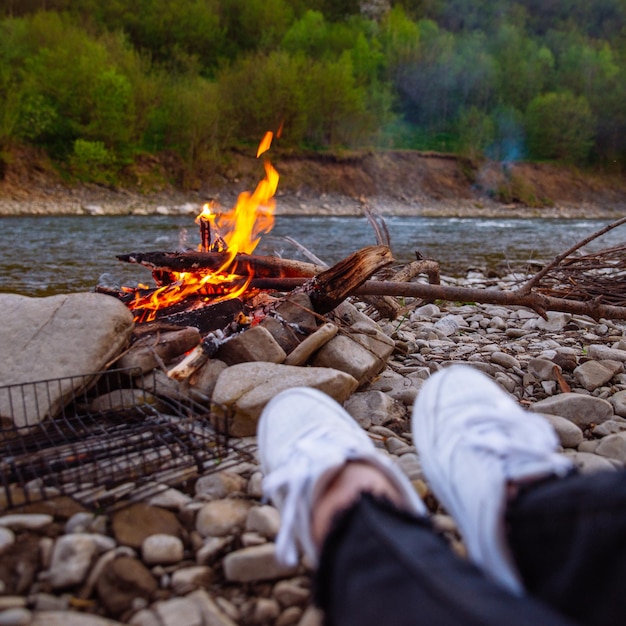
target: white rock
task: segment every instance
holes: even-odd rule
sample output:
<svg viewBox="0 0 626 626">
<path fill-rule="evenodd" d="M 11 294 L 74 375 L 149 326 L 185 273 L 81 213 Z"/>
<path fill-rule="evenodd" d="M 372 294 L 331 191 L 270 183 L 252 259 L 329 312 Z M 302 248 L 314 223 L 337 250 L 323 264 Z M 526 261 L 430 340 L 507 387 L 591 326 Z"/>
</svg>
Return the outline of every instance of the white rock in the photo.
<svg viewBox="0 0 626 626">
<path fill-rule="evenodd" d="M 0 527 L 0 555 L 4 552 L 9 548 L 15 543 L 15 536 L 12 530 L 8 528 L 4 527 Z"/>
<path fill-rule="evenodd" d="M 53 551 L 49 573 L 49 581 L 54 589 L 60 589 L 81 583 L 86 577 L 93 560 L 97 552 L 97 545 L 92 535 L 79 533 L 60 536 L 56 541 Z"/>
<path fill-rule="evenodd" d="M 184 553 L 184 545 L 180 538 L 172 535 L 164 534 L 155 534 L 147 537 L 143 542 L 141 547 L 142 557 L 145 563 L 149 565 L 164 564 L 171 564 L 179 562 L 183 559 Z"/>
<path fill-rule="evenodd" d="M 280 513 L 275 507 L 268 505 L 259 506 L 251 508 L 248 514 L 246 522 L 246 531 L 257 531 L 261 536 L 271 540 L 277 536 L 280 525 Z"/>
<path fill-rule="evenodd" d="M 42 530 L 51 524 L 54 520 L 53 516 L 46 514 L 12 514 L 0 517 L 0 526 L 12 529 L 13 530 Z"/>
<path fill-rule="evenodd" d="M 297 567 L 292 567 L 279 564 L 276 558 L 276 546 L 272 543 L 267 543 L 262 545 L 246 548 L 229 553 L 223 560 L 223 566 L 226 579 L 233 582 L 247 582 L 269 580 L 286 577 L 292 575 L 297 571 Z"/>
<path fill-rule="evenodd" d="M 240 532 L 244 527 L 248 512 L 253 504 L 248 500 L 232 498 L 212 501 L 205 504 L 199 512 L 196 519 L 196 530 L 204 537 L 212 536 L 215 537 L 221 537 Z"/>
</svg>

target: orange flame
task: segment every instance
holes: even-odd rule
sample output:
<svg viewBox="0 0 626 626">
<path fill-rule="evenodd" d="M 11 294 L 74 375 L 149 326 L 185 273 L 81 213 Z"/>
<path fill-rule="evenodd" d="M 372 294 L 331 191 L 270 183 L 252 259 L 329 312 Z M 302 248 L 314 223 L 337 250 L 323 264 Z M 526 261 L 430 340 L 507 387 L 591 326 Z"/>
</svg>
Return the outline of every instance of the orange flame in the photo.
<svg viewBox="0 0 626 626">
<path fill-rule="evenodd" d="M 274 224 L 275 194 L 279 179 L 278 173 L 268 160 L 264 162 L 265 176 L 258 184 L 254 192 L 242 192 L 239 196 L 236 205 L 227 212 L 219 213 L 217 205 L 213 202 L 205 204 L 202 211 L 195 220 L 200 227 L 202 240 L 199 249 L 206 252 L 227 252 L 224 262 L 218 270 L 199 272 L 170 272 L 172 282 L 145 295 L 135 292 L 135 301 L 128 306 L 136 312 L 135 321 L 145 322 L 154 320 L 159 309 L 173 305 L 191 296 L 196 296 L 214 303 L 239 296 L 248 288 L 253 275 L 244 277 L 231 274 L 228 270 L 237 253 L 251 254 L 258 244 L 262 235 L 272 230 Z M 267 132 L 259 145 L 257 158 L 269 150 L 273 137 L 273 132 Z"/>
</svg>

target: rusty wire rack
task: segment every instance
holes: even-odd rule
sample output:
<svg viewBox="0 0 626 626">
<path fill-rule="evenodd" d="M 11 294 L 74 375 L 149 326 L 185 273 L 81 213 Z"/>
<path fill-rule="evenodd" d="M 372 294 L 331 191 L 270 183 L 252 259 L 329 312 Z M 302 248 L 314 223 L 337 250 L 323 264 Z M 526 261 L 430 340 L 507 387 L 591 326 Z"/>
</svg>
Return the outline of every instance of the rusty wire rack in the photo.
<svg viewBox="0 0 626 626">
<path fill-rule="evenodd" d="M 0 511 L 66 495 L 90 510 L 110 510 L 151 497 L 173 486 L 190 488 L 199 476 L 254 460 L 252 447 L 234 441 L 215 429 L 212 422 L 216 416 L 225 424 L 228 411 L 224 407 L 206 406 L 181 393 L 172 396 L 159 394 L 156 380 L 140 389 L 132 385 L 137 371 L 111 370 L 80 376 L 66 377 L 0 387 Z"/>
</svg>

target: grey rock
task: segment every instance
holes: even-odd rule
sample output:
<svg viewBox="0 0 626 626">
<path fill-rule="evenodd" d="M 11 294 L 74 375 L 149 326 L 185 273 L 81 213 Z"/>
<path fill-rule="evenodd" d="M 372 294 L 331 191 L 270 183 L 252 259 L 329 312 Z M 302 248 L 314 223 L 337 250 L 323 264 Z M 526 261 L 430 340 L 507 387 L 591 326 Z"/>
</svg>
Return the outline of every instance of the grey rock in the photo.
<svg viewBox="0 0 626 626">
<path fill-rule="evenodd" d="M 573 373 L 577 381 L 588 391 L 592 391 L 603 385 L 612 379 L 615 374 L 623 368 L 620 362 L 604 360 L 606 361 L 588 361 L 576 367 Z"/>
<path fill-rule="evenodd" d="M 219 556 L 224 552 L 231 542 L 231 537 L 207 537 L 202 546 L 196 553 L 196 562 L 200 565 L 209 565 L 216 561 Z"/>
<path fill-rule="evenodd" d="M 206 566 L 191 566 L 178 569 L 173 573 L 171 581 L 173 591 L 178 595 L 186 595 L 194 590 L 206 587 L 212 582 L 212 569 Z"/>
<path fill-rule="evenodd" d="M 614 408 L 615 414 L 622 417 L 626 417 L 626 390 L 622 390 L 617 392 L 611 396 L 609 400 Z"/>
<path fill-rule="evenodd" d="M 550 332 L 557 332 L 562 330 L 572 318 L 572 315 L 567 313 L 548 311 L 546 315 L 548 319 L 538 318 L 535 321 L 534 328 Z"/>
<path fill-rule="evenodd" d="M 184 545 L 180 538 L 175 536 L 164 534 L 155 534 L 147 537 L 143 542 L 141 548 L 142 558 L 145 563 L 149 565 L 164 564 L 164 565 L 177 563 L 183 559 L 184 553 Z"/>
<path fill-rule="evenodd" d="M 122 626 L 120 622 L 102 617 L 91 615 L 87 613 L 68 610 L 69 611 L 43 611 L 33 613 L 33 619 L 30 626 Z"/>
<path fill-rule="evenodd" d="M 608 420 L 596 426 L 592 430 L 592 434 L 597 437 L 606 437 L 606 436 L 623 432 L 626 432 L 626 422 L 619 421 L 612 419 L 614 420 Z"/>
<path fill-rule="evenodd" d="M 271 592 L 274 598 L 279 602 L 281 606 L 286 607 L 305 604 L 310 599 L 311 593 L 308 581 L 304 581 L 300 577 L 295 579 L 285 580 L 278 581 Z"/>
<path fill-rule="evenodd" d="M 244 528 L 248 513 L 252 505 L 250 501 L 241 499 L 229 498 L 230 499 L 216 500 L 208 503 L 203 506 L 198 513 L 196 520 L 196 529 L 201 536 L 206 537 L 222 537 L 233 534 L 239 533 Z"/>
<path fill-rule="evenodd" d="M 15 535 L 11 529 L 4 527 L 0 527 L 0 555 L 13 545 L 15 542 Z"/>
<path fill-rule="evenodd" d="M 164 332 L 154 335 L 143 337 L 134 343 L 130 349 L 117 362 L 116 367 L 134 369 L 139 369 L 142 373 L 146 373 L 163 364 L 169 364 L 172 360 L 197 346 L 201 339 L 198 329 L 194 327 L 187 327 L 177 331 Z"/>
<path fill-rule="evenodd" d="M 613 360 L 615 361 L 626 362 L 626 350 L 618 349 L 601 344 L 593 344 L 588 346 L 588 356 L 593 359 L 598 360 Z"/>
<path fill-rule="evenodd" d="M 211 397 L 220 374 L 228 367 L 226 363 L 218 359 L 209 359 L 206 363 L 193 374 L 189 379 L 189 383 L 191 391 L 197 391 L 206 396 Z"/>
<path fill-rule="evenodd" d="M 330 368 L 347 373 L 361 383 L 372 378 L 383 370 L 389 357 L 393 351 L 394 342 L 380 331 L 376 336 L 350 333 L 350 337 L 343 335 L 337 335 L 322 347 L 312 360 L 312 366 Z"/>
<path fill-rule="evenodd" d="M 572 392 L 555 395 L 530 405 L 529 410 L 534 412 L 561 416 L 571 421 L 578 426 L 583 429 L 592 424 L 599 424 L 613 417 L 613 406 L 606 400 Z"/>
<path fill-rule="evenodd" d="M 354 393 L 344 404 L 344 408 L 363 428 L 367 429 L 372 425 L 383 425 L 395 419 L 403 417 L 404 413 L 404 407 L 397 402 L 389 395 L 377 390 Z"/>
<path fill-rule="evenodd" d="M 567 455 L 574 463 L 575 467 L 582 473 L 588 474 L 603 471 L 614 471 L 615 469 L 614 465 L 607 459 L 595 454 L 585 452 L 571 451 Z"/>
<path fill-rule="evenodd" d="M 527 369 L 529 374 L 535 377 L 539 381 L 554 381 L 558 379 L 556 371 L 561 372 L 561 367 L 551 360 L 542 358 L 532 358 L 528 363 Z"/>
<path fill-rule="evenodd" d="M 254 531 L 258 533 L 264 538 L 272 540 L 277 536 L 280 525 L 280 513 L 275 507 L 267 505 L 263 505 L 251 508 L 248 514 L 245 527 L 247 531 Z"/>
<path fill-rule="evenodd" d="M 500 351 L 496 351 L 491 354 L 490 358 L 491 362 L 501 366 L 507 368 L 507 369 L 520 368 L 520 362 L 513 356 Z"/>
<path fill-rule="evenodd" d="M 459 328 L 459 324 L 456 316 L 450 315 L 446 315 L 440 319 L 434 324 L 434 328 L 441 333 L 446 337 L 448 337 L 458 332 Z"/>
<path fill-rule="evenodd" d="M 202 616 L 204 626 L 236 626 L 235 622 L 227 615 L 209 595 L 205 590 L 198 590 L 187 595 L 187 599 L 195 603 L 199 610 Z"/>
<path fill-rule="evenodd" d="M 246 548 L 229 553 L 223 560 L 223 566 L 226 579 L 232 582 L 246 582 L 270 580 L 291 576 L 297 571 L 297 567 L 286 566 L 278 563 L 276 559 L 276 546 L 272 543 L 267 543 L 262 545 Z"/>
<path fill-rule="evenodd" d="M 13 294 L 0 294 L 0 309 L 3 313 L 3 322 L 0 326 L 0 379 L 5 386 L 55 378 L 67 379 L 46 389 L 43 385 L 28 386 L 23 389 L 24 402 L 9 397 L 9 389 L 0 390 L 0 416 L 11 417 L 16 426 L 36 425 L 47 416 L 56 414 L 71 395 L 80 391 L 95 379 L 90 376 L 72 381 L 66 378 L 101 371 L 125 346 L 133 327 L 132 313 L 119 300 L 103 294 L 91 293 L 80 293 L 42 298 L 34 298 Z"/>
<path fill-rule="evenodd" d="M 153 610 L 158 617 L 162 626 L 181 626 L 182 623 L 186 626 L 203 626 L 203 618 L 199 607 L 194 601 L 186 598 L 175 598 L 155 603 Z"/>
<path fill-rule="evenodd" d="M 202 476 L 196 481 L 195 488 L 196 497 L 208 500 L 217 500 L 225 498 L 232 495 L 244 493 L 246 486 L 246 480 L 241 476 L 235 473 L 227 471 L 222 471 Z"/>
<path fill-rule="evenodd" d="M 81 583 L 85 578 L 97 551 L 96 543 L 90 534 L 75 533 L 68 535 L 63 535 L 58 538 L 54 546 L 49 573 L 49 581 L 54 589 L 63 589 Z"/>
<path fill-rule="evenodd" d="M 240 363 L 257 362 L 261 361 L 275 363 L 281 363 L 286 358 L 286 353 L 276 341 L 268 330 L 261 326 L 255 326 L 235 336 L 227 342 L 222 345 L 218 351 L 217 357 L 228 365 L 232 365 Z"/>
<path fill-rule="evenodd" d="M 601 456 L 616 460 L 623 464 L 626 462 L 626 433 L 622 432 L 617 434 L 609 435 L 602 439 L 596 448 L 595 453 Z"/>
<path fill-rule="evenodd" d="M 0 626 L 27 626 L 31 625 L 32 615 L 31 611 L 25 608 L 13 608 L 0 612 Z"/>
<path fill-rule="evenodd" d="M 292 387 L 305 386 L 319 389 L 342 404 L 356 388 L 359 383 L 349 374 L 328 368 L 318 367 L 310 367 L 306 368 L 268 363 L 243 363 L 228 368 L 220 375 L 212 397 L 214 403 L 232 409 L 227 426 L 228 432 L 231 436 L 242 437 L 256 434 L 256 425 L 261 413 L 268 401 L 284 390 Z M 218 427 L 224 428 L 223 424 L 217 423 Z"/>
<path fill-rule="evenodd" d="M 53 516 L 48 514 L 9 514 L 0 517 L 0 527 L 5 527 L 14 530 L 42 530 L 48 527 L 54 520 Z"/>
<path fill-rule="evenodd" d="M 558 415 L 552 415 L 544 413 L 543 417 L 553 426 L 561 444 L 565 448 L 577 448 L 583 440 L 584 436 L 582 430 L 575 424 L 571 421 Z"/>
</svg>

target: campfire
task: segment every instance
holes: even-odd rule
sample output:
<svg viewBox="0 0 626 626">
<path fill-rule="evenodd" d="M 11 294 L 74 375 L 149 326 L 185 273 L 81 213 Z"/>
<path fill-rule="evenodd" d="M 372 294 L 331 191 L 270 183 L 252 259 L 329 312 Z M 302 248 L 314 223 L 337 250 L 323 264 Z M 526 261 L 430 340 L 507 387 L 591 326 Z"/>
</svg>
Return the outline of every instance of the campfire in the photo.
<svg viewBox="0 0 626 626">
<path fill-rule="evenodd" d="M 139 285 L 136 289 L 126 287 L 115 293 L 132 311 L 139 330 L 137 336 L 168 330 L 171 326 L 198 328 L 202 341 L 185 359 L 167 373 L 172 380 L 185 381 L 210 357 L 224 358 L 222 346 L 242 332 L 258 325 L 269 328 L 284 355 L 272 357 L 275 362 L 293 362 L 287 357 L 304 339 L 327 321 L 323 316 L 333 310 L 373 274 L 393 261 L 388 245 L 370 246 L 357 251 L 331 268 L 313 263 L 253 254 L 262 236 L 270 232 L 274 225 L 275 197 L 279 175 L 266 156 L 275 135 L 268 131 L 258 147 L 257 158 L 264 157 L 265 176 L 253 192 L 243 192 L 232 209 L 224 212 L 215 202 L 207 203 L 195 220 L 200 230 L 200 244 L 196 250 L 139 252 L 119 255 L 118 259 L 150 268 L 156 286 Z M 284 316 L 285 303 L 302 294 L 308 299 L 299 305 L 308 311 L 315 321 L 303 326 Z"/>
</svg>

